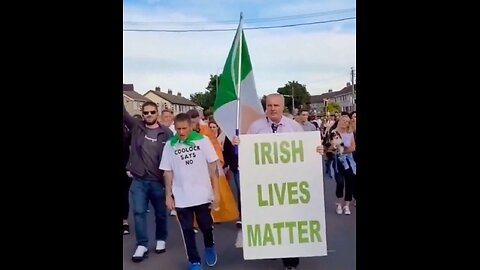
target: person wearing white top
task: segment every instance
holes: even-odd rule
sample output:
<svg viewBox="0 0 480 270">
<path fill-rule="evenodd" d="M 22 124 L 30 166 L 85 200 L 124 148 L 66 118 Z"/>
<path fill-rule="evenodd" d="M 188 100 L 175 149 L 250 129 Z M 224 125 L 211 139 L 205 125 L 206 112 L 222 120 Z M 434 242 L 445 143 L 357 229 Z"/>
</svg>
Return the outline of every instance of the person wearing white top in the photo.
<svg viewBox="0 0 480 270">
<path fill-rule="evenodd" d="M 203 234 L 205 249 L 204 255 L 206 264 L 211 267 L 217 263 L 217 256 L 214 245 L 213 230 L 213 220 L 210 209 L 217 210 L 219 203 L 219 188 L 217 171 L 217 162 L 219 158 L 209 138 L 192 130 L 192 125 L 189 115 L 180 112 L 175 118 L 175 126 L 177 133 L 166 143 L 163 153 L 164 157 L 161 162 L 159 168 L 164 171 L 166 202 L 167 208 L 171 210 L 175 209 L 181 228 L 189 262 L 189 270 L 201 270 L 201 260 L 197 250 L 193 225 L 195 216 L 200 229 Z"/>
</svg>

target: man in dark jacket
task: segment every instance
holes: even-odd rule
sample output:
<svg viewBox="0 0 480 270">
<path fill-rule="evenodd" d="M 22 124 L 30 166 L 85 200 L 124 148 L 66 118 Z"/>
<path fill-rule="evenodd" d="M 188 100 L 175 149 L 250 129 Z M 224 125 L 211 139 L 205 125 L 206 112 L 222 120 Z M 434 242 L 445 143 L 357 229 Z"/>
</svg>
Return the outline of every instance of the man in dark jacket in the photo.
<svg viewBox="0 0 480 270">
<path fill-rule="evenodd" d="M 234 151 L 234 147 L 232 143 L 228 137 L 226 137 L 224 143 L 223 149 L 224 161 L 225 159 L 224 169 L 229 169 L 232 173 L 233 179 L 232 179 L 235 186 L 235 193 L 237 201 L 237 205 L 239 213 L 239 218 L 236 223 L 237 228 L 241 228 L 242 223 L 241 220 L 241 201 L 239 177 L 238 162 L 238 155 L 236 155 Z"/>
<path fill-rule="evenodd" d="M 122 166 L 123 164 L 122 173 L 122 177 L 121 182 L 123 194 L 122 195 L 122 206 L 123 228 L 123 234 L 125 235 L 130 234 L 130 231 L 128 221 L 129 207 L 130 209 L 129 200 L 129 191 L 132 180 L 127 174 L 126 168 L 128 161 L 130 153 L 130 142 L 131 140 L 130 131 L 126 125 L 124 125 L 123 130 L 123 143 L 122 160 L 123 158 Z"/>
<path fill-rule="evenodd" d="M 156 103 L 149 101 L 142 105 L 143 121 L 133 117 L 124 109 L 123 116 L 124 122 L 130 130 L 131 134 L 131 140 L 130 155 L 126 168 L 133 177 L 130 190 L 133 206 L 137 247 L 132 259 L 135 263 L 143 260 L 148 251 L 148 242 L 147 221 L 146 216 L 148 203 L 150 201 L 155 211 L 156 233 L 156 245 L 155 252 L 160 253 L 165 252 L 165 241 L 167 237 L 167 215 L 165 203 L 165 194 L 163 172 L 159 168 L 164 146 L 168 139 L 173 135 L 170 129 L 162 125 L 157 122 L 158 114 L 158 108 Z"/>
</svg>

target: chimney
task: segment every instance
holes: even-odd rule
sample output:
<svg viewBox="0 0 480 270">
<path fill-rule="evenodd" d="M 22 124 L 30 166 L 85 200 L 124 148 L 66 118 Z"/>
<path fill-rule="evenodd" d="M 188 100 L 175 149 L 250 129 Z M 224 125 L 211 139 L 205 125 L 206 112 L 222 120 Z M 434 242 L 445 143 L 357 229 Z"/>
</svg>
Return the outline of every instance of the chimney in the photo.
<svg viewBox="0 0 480 270">
<path fill-rule="evenodd" d="M 351 84 L 352 83 L 348 82 L 346 84 L 347 87 L 351 86 Z"/>
<path fill-rule="evenodd" d="M 330 89 L 329 88 L 328 93 L 332 93 L 333 91 L 334 90 Z"/>
<path fill-rule="evenodd" d="M 177 96 L 181 97 L 181 92 L 177 92 Z"/>
<path fill-rule="evenodd" d="M 172 90 L 170 89 L 168 89 L 167 93 L 168 91 L 168 94 L 172 95 Z"/>
<path fill-rule="evenodd" d="M 134 91 L 134 87 L 133 84 L 123 84 L 123 91 Z"/>
<path fill-rule="evenodd" d="M 160 92 L 161 90 L 161 88 L 157 86 L 156 85 L 155 90 L 156 92 Z"/>
</svg>

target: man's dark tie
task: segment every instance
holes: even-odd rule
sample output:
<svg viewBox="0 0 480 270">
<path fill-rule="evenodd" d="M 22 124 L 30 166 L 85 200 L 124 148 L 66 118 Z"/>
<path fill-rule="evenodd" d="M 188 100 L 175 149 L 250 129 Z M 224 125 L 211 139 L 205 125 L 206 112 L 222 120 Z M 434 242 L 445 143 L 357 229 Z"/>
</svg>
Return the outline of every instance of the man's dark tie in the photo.
<svg viewBox="0 0 480 270">
<path fill-rule="evenodd" d="M 279 125 L 278 125 L 274 123 L 271 124 L 272 132 L 275 133 L 276 133 Z"/>
</svg>

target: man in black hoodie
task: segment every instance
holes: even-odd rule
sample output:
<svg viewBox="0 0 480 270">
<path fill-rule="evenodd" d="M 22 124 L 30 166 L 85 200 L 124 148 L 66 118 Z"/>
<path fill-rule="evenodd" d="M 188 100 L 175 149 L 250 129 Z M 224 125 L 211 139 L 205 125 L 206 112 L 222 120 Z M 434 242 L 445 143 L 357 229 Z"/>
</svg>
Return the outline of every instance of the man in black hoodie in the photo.
<svg viewBox="0 0 480 270">
<path fill-rule="evenodd" d="M 156 233 L 156 245 L 155 252 L 160 253 L 165 252 L 165 243 L 167 236 L 167 215 L 165 201 L 165 188 L 163 176 L 163 172 L 159 168 L 164 146 L 168 139 L 173 135 L 170 129 L 158 123 L 158 107 L 154 102 L 148 101 L 142 105 L 143 121 L 133 117 L 123 107 L 123 118 L 124 122 L 130 130 L 131 134 L 131 143 L 129 159 L 126 168 L 133 177 L 130 191 L 132 200 L 135 225 L 135 232 L 137 243 L 137 247 L 132 259 L 135 262 L 140 262 L 145 258 L 148 252 L 148 242 L 147 221 L 146 216 L 148 203 L 150 201 L 155 211 Z"/>
</svg>

